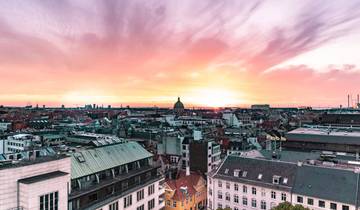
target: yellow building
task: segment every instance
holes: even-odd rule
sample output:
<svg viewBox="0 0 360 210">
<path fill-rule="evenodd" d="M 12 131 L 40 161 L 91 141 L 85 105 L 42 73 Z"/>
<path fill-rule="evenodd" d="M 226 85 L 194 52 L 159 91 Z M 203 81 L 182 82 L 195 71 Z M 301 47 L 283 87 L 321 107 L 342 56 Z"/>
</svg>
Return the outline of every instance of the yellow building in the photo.
<svg viewBox="0 0 360 210">
<path fill-rule="evenodd" d="M 167 180 L 165 184 L 165 210 L 200 210 L 205 209 L 206 205 L 207 195 L 206 181 L 200 174 L 193 172 L 187 174 L 183 171 L 181 171 L 178 176 L 176 180 Z"/>
</svg>

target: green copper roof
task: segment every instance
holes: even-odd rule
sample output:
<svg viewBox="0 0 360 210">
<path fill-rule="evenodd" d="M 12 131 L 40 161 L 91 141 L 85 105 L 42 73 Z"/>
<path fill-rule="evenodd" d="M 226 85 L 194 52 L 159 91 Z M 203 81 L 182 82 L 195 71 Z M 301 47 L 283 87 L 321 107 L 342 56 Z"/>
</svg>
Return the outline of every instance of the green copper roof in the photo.
<svg viewBox="0 0 360 210">
<path fill-rule="evenodd" d="M 127 142 L 125 143 L 117 144 L 100 147 L 95 148 L 86 150 L 72 154 L 71 161 L 72 159 L 71 174 L 71 178 L 74 179 L 96 173 L 104 170 L 109 169 L 125 164 L 153 156 L 153 155 L 146 150 L 139 144 L 136 142 Z"/>
</svg>

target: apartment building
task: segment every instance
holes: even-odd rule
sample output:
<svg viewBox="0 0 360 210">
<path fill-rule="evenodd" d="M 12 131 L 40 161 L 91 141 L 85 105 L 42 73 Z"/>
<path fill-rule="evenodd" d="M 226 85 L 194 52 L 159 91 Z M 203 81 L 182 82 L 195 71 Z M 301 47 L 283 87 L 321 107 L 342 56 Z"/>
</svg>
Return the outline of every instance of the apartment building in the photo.
<svg viewBox="0 0 360 210">
<path fill-rule="evenodd" d="M 351 210 L 358 209 L 359 205 L 359 175 L 358 171 L 329 167 L 317 166 L 300 163 L 293 163 L 276 160 L 270 160 L 232 156 L 228 156 L 218 170 L 208 175 L 208 209 L 224 208 L 228 207 L 234 210 L 247 209 L 257 209 L 264 210 L 269 209 L 283 202 L 289 202 L 293 204 L 299 204 L 312 210 L 328 209 L 335 210 Z"/>
<path fill-rule="evenodd" d="M 153 155 L 144 149 L 142 146 L 135 142 L 126 142 L 122 143 L 97 147 L 80 151 L 72 155 L 72 168 L 71 179 L 72 185 L 71 192 L 69 196 L 69 210 L 78 210 L 82 209 L 97 210 L 120 210 L 124 209 L 133 210 L 156 210 L 164 208 L 164 188 L 162 186 L 164 179 L 158 172 L 158 167 L 152 161 Z"/>
<path fill-rule="evenodd" d="M 54 155 L 55 156 L 40 157 L 18 161 L 0 161 L 0 210 L 66 210 L 68 203 L 68 191 L 70 188 L 70 182 L 71 162 L 70 157 Z"/>
</svg>

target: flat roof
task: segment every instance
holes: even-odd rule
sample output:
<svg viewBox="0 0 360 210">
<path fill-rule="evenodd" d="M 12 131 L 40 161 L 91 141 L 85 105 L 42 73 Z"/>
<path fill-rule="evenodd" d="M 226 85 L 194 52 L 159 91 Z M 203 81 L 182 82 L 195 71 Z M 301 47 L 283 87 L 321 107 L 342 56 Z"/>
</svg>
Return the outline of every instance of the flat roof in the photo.
<svg viewBox="0 0 360 210">
<path fill-rule="evenodd" d="M 299 128 L 291 131 L 286 134 L 302 134 L 317 135 L 326 136 L 330 136 L 349 137 L 347 136 L 354 137 L 360 137 L 360 131 L 355 130 L 351 130 L 351 128 L 343 129 L 345 128 L 334 128 L 328 127 L 330 128 Z"/>
</svg>

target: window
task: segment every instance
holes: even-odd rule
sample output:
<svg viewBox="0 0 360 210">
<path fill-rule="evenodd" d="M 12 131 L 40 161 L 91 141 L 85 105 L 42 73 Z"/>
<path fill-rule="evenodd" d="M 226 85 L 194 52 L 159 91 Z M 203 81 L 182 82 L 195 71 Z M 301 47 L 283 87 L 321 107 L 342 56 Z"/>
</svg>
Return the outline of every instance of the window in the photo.
<svg viewBox="0 0 360 210">
<path fill-rule="evenodd" d="M 262 188 L 261 192 L 261 196 L 264 197 L 266 196 L 266 192 L 265 189 Z"/>
<path fill-rule="evenodd" d="M 144 204 L 138 207 L 137 206 L 137 210 L 144 210 Z"/>
<path fill-rule="evenodd" d="M 324 208 L 325 208 L 325 201 L 321 200 L 318 201 L 318 206 Z"/>
<path fill-rule="evenodd" d="M 265 201 L 261 201 L 261 209 L 266 210 L 266 202 Z"/>
<path fill-rule="evenodd" d="M 256 199 L 252 199 L 251 202 L 251 206 L 255 208 L 256 208 L 257 204 Z"/>
<path fill-rule="evenodd" d="M 246 197 L 243 197 L 243 205 L 246 206 L 248 205 L 248 201 Z"/>
<path fill-rule="evenodd" d="M 239 172 L 241 171 L 237 169 L 235 170 L 234 171 L 234 175 L 235 177 L 239 177 Z"/>
<path fill-rule="evenodd" d="M 276 192 L 275 191 L 271 191 L 271 197 L 272 199 L 276 199 Z"/>
<path fill-rule="evenodd" d="M 220 203 L 218 203 L 218 208 L 222 209 L 222 204 Z"/>
<path fill-rule="evenodd" d="M 303 203 L 303 197 L 299 196 L 297 196 L 297 202 L 299 203 Z"/>
<path fill-rule="evenodd" d="M 151 184 L 148 188 L 148 195 L 152 195 L 155 191 L 155 187 L 153 183 L 152 186 Z"/>
<path fill-rule="evenodd" d="M 222 199 L 222 192 L 220 191 L 218 191 L 218 199 Z"/>
<path fill-rule="evenodd" d="M 243 188 L 243 193 L 247 193 L 247 186 L 244 185 Z"/>
<path fill-rule="evenodd" d="M 284 178 L 283 180 L 283 184 L 287 184 L 288 182 L 288 178 Z"/>
<path fill-rule="evenodd" d="M 226 182 L 226 189 L 230 189 L 230 183 Z"/>
<path fill-rule="evenodd" d="M 243 171 L 242 176 L 242 177 L 246 177 L 247 175 L 247 171 Z"/>
<path fill-rule="evenodd" d="M 126 208 L 132 205 L 132 195 L 129 195 L 125 197 L 124 200 L 124 208 Z"/>
<path fill-rule="evenodd" d="M 342 205 L 342 210 L 349 210 L 349 206 L 345 205 Z"/>
<path fill-rule="evenodd" d="M 218 187 L 222 188 L 220 187 L 222 187 L 222 182 L 220 181 L 218 181 Z"/>
<path fill-rule="evenodd" d="M 226 197 L 225 195 L 226 198 L 226 201 L 230 201 L 230 193 L 226 193 Z"/>
<path fill-rule="evenodd" d="M 137 201 L 139 201 L 143 199 L 144 197 L 144 189 L 143 189 L 137 192 Z"/>
<path fill-rule="evenodd" d="M 58 200 L 59 200 L 58 196 L 58 192 L 54 192 L 40 196 L 40 210 L 58 210 Z"/>
<path fill-rule="evenodd" d="M 234 207 L 234 210 L 240 210 L 236 207 Z"/>
<path fill-rule="evenodd" d="M 115 202 L 109 205 L 109 210 L 118 210 L 119 209 L 118 202 Z"/>
<path fill-rule="evenodd" d="M 212 194 L 212 189 L 210 187 L 209 192 L 210 197 Z"/>
<path fill-rule="evenodd" d="M 252 194 L 255 195 L 256 195 L 256 188 L 254 187 L 252 187 Z"/>
<path fill-rule="evenodd" d="M 307 200 L 307 204 L 310 205 L 314 205 L 314 200 L 312 198 L 308 198 Z"/>
<path fill-rule="evenodd" d="M 154 209 L 155 205 L 155 199 L 151 199 L 153 200 L 148 201 L 148 210 Z M 175 205 L 176 207 L 176 203 L 174 200 Z"/>
<path fill-rule="evenodd" d="M 259 180 L 261 180 L 263 175 L 261 174 L 259 174 L 258 177 Z"/>
<path fill-rule="evenodd" d="M 279 184 L 280 177 L 275 175 L 274 177 L 273 175 L 273 184 Z"/>
<path fill-rule="evenodd" d="M 282 201 L 286 201 L 287 197 L 285 193 L 281 193 L 281 199 Z"/>
<path fill-rule="evenodd" d="M 330 203 L 330 209 L 332 210 L 336 210 L 337 208 L 337 204 L 335 203 Z"/>
<path fill-rule="evenodd" d="M 176 201 L 173 201 L 173 207 L 176 207 Z"/>
<path fill-rule="evenodd" d="M 235 203 L 239 203 L 239 199 L 238 195 L 234 195 L 234 201 Z"/>
<path fill-rule="evenodd" d="M 238 191 L 239 185 L 238 184 L 234 184 L 234 190 L 237 191 Z"/>
</svg>

